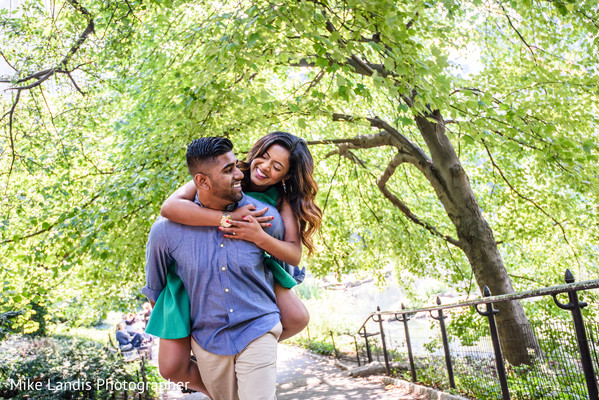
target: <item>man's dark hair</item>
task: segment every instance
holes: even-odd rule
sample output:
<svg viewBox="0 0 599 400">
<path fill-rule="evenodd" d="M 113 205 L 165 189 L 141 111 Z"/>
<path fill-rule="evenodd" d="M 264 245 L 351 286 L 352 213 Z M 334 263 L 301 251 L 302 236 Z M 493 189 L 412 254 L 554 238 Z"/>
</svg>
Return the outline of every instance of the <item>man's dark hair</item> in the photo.
<svg viewBox="0 0 599 400">
<path fill-rule="evenodd" d="M 233 150 L 233 144 L 229 139 L 218 137 L 203 137 L 194 140 L 188 145 L 187 150 L 186 157 L 188 169 L 191 175 L 193 176 L 199 172 L 201 172 L 201 166 L 207 162 L 213 161 L 217 157 Z"/>
</svg>

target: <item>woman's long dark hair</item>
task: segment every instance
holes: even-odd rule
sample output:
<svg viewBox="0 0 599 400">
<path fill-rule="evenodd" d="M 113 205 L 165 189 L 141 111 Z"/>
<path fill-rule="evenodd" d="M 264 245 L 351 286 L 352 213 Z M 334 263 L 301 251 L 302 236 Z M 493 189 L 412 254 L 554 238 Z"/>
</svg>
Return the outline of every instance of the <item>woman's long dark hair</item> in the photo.
<svg viewBox="0 0 599 400">
<path fill-rule="evenodd" d="M 299 226 L 301 240 L 310 255 L 314 252 L 313 234 L 318 230 L 321 224 L 322 212 L 315 202 L 315 198 L 319 188 L 313 177 L 314 163 L 311 154 L 305 141 L 287 132 L 276 131 L 268 134 L 257 141 L 239 167 L 244 173 L 242 184 L 245 191 L 251 186 L 251 177 L 248 172 L 252 161 L 261 156 L 273 145 L 279 144 L 290 152 L 289 161 L 289 171 L 284 186 L 281 181 L 275 185 L 279 193 L 279 202 L 277 206 L 279 209 L 284 199 L 289 203 Z"/>
</svg>

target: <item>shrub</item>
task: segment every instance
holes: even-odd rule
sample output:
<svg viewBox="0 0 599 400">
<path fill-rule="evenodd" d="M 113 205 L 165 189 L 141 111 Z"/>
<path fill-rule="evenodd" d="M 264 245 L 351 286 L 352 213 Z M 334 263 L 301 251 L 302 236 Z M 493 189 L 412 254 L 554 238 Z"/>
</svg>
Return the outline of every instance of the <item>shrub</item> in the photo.
<svg viewBox="0 0 599 400">
<path fill-rule="evenodd" d="M 336 356 L 335 346 L 329 341 L 324 340 L 312 339 L 306 339 L 302 338 L 297 340 L 296 343 L 305 348 L 309 350 L 322 355 L 331 356 Z"/>
<path fill-rule="evenodd" d="M 7 311 L 9 312 L 0 313 L 0 340 L 4 339 L 4 338 L 10 334 L 15 333 L 13 326 L 13 320 L 24 312 L 20 311 Z"/>
<path fill-rule="evenodd" d="M 14 335 L 0 343 L 0 398 L 24 398 L 45 400 L 58 399 L 80 399 L 95 398 L 106 399 L 135 386 L 137 382 L 135 365 L 125 365 L 122 357 L 109 351 L 100 343 L 84 339 L 68 337 L 50 337 L 36 338 Z"/>
</svg>

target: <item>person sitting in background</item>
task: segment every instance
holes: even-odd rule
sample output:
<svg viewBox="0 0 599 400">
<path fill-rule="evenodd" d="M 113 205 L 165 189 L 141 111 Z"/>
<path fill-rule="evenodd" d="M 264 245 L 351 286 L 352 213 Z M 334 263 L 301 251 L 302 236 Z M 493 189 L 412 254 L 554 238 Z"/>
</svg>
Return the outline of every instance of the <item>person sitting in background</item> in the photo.
<svg viewBox="0 0 599 400">
<path fill-rule="evenodd" d="M 133 349 L 138 348 L 143 345 L 143 337 L 140 333 L 135 333 L 131 334 L 126 331 L 127 325 L 124 321 L 117 324 L 116 338 L 119 344 L 120 349 L 124 351 Z"/>
<path fill-rule="evenodd" d="M 132 312 L 127 313 L 129 314 L 124 315 L 124 319 L 123 322 L 125 322 L 126 326 L 126 331 L 132 334 L 135 332 L 136 324 L 138 320 L 136 313 Z"/>
<path fill-rule="evenodd" d="M 144 325 L 144 330 L 150 318 L 152 311 L 152 307 L 150 303 L 149 302 L 145 302 L 142 306 L 142 311 L 138 314 L 141 319 Z"/>
<path fill-rule="evenodd" d="M 126 325 L 126 330 L 129 334 L 134 335 L 132 334 L 138 333 L 143 334 L 145 329 L 145 324 L 142 320 L 142 318 L 138 316 L 135 312 L 131 312 L 123 318 Z"/>
</svg>

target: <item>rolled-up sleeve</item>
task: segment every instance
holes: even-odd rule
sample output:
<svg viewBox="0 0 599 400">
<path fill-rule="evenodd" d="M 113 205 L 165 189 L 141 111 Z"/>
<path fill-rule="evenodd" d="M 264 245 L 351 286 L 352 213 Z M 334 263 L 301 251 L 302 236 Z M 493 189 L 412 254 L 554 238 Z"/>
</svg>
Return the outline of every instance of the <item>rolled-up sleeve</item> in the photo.
<svg viewBox="0 0 599 400">
<path fill-rule="evenodd" d="M 145 269 L 146 275 L 146 284 L 142 289 L 142 293 L 151 301 L 156 301 L 166 284 L 166 279 L 167 271 L 173 260 L 170 254 L 168 239 L 166 232 L 166 227 L 167 221 L 160 217 L 153 226 L 150 233 L 146 247 L 146 265 Z"/>
</svg>

